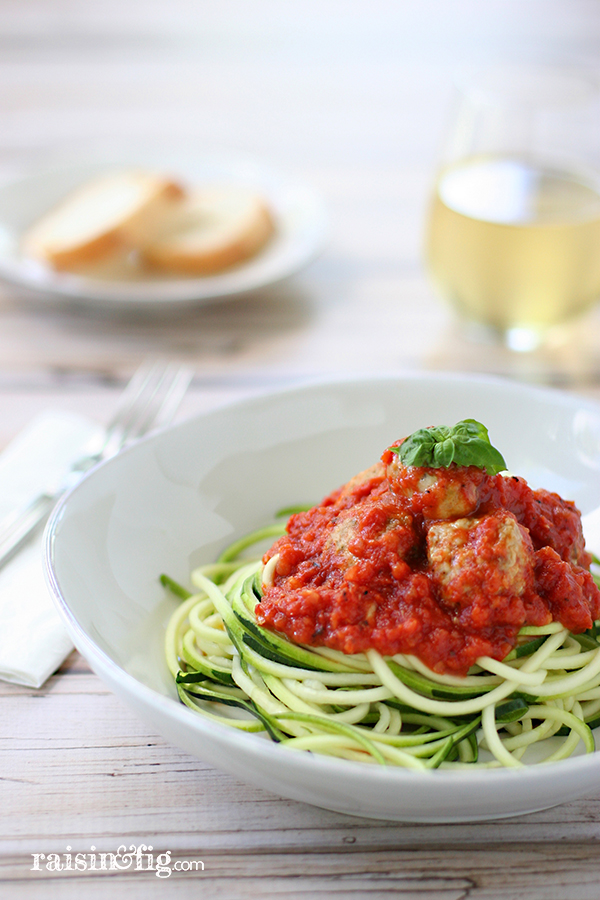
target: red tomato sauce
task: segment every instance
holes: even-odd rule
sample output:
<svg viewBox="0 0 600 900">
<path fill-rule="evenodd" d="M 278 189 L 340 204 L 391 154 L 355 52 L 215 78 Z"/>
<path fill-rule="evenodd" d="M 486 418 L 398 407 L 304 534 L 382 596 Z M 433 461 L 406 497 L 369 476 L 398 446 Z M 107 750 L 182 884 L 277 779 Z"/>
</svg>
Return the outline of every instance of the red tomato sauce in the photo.
<svg viewBox="0 0 600 900">
<path fill-rule="evenodd" d="M 413 654 L 435 672 L 464 675 L 481 655 L 501 660 L 516 645 L 518 632 L 525 625 L 542 625 L 556 620 L 575 634 L 591 627 L 600 614 L 600 593 L 589 571 L 591 559 L 585 550 L 579 513 L 574 504 L 544 490 L 532 490 L 521 477 L 490 476 L 477 467 L 424 468 L 404 466 L 390 448 L 380 463 L 351 480 L 311 510 L 292 516 L 285 533 L 264 556 L 264 563 L 278 553 L 273 579 L 256 608 L 257 622 L 301 644 L 329 647 L 350 654 L 373 648 L 384 655 Z"/>
</svg>

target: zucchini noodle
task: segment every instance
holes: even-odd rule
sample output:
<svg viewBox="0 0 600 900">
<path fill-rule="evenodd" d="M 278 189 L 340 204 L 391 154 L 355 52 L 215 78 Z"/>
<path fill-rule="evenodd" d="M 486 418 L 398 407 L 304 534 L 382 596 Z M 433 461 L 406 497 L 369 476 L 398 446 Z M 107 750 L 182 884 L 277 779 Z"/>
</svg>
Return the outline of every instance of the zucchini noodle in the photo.
<svg viewBox="0 0 600 900">
<path fill-rule="evenodd" d="M 198 592 L 191 594 L 164 574 L 161 582 L 183 601 L 170 619 L 166 633 L 166 659 L 182 703 L 213 720 L 247 732 L 264 732 L 270 739 L 292 749 L 309 751 L 354 761 L 416 769 L 520 767 L 535 762 L 555 762 L 583 749 L 587 753 L 595 751 L 593 728 L 600 723 L 600 648 L 596 626 L 583 634 L 573 635 L 558 623 L 521 629 L 517 645 L 502 662 L 483 656 L 464 678 L 434 673 L 413 655 L 381 656 L 376 650 L 350 656 L 327 648 L 300 646 L 258 625 L 253 611 L 273 573 L 273 559 L 264 568 L 259 559 L 249 559 L 246 552 L 260 541 L 284 534 L 285 523 L 256 531 L 227 548 L 216 562 L 193 570 L 190 580 Z"/>
</svg>

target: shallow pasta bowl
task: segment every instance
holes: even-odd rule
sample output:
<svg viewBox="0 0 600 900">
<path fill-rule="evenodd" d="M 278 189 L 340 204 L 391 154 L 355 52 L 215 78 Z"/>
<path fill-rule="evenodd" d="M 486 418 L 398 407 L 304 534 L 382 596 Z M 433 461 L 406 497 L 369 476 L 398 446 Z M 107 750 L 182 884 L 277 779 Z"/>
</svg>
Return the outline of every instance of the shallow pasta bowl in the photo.
<svg viewBox="0 0 600 900">
<path fill-rule="evenodd" d="M 600 767 L 597 753 L 517 770 L 439 770 L 423 772 L 339 760 L 277 746 L 259 735 L 242 733 L 208 720 L 180 704 L 163 653 L 165 625 L 177 601 L 166 596 L 158 577 L 164 572 L 186 584 L 191 568 L 214 559 L 221 549 L 240 536 L 269 521 L 276 510 L 298 503 L 314 503 L 370 464 L 396 439 L 428 424 L 452 424 L 468 416 L 484 422 L 512 472 L 523 475 L 534 486 L 556 490 L 589 514 L 600 507 L 600 407 L 573 396 L 492 379 L 433 374 L 314 383 L 261 396 L 205 414 L 153 435 L 93 471 L 56 509 L 46 531 L 46 572 L 56 605 L 75 644 L 104 682 L 144 720 L 168 740 L 205 761 L 272 792 L 333 810 L 374 818 L 429 822 L 471 821 L 519 814 L 552 806 L 600 788 Z"/>
</svg>

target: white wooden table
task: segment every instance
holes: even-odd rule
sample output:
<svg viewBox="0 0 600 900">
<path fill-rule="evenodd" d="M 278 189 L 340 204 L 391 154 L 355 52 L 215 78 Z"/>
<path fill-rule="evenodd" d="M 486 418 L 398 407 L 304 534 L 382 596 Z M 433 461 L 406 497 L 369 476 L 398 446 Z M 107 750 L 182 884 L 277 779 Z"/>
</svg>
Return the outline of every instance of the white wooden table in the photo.
<svg viewBox="0 0 600 900">
<path fill-rule="evenodd" d="M 544 59 L 594 60 L 600 48 L 600 14 L 596 0 L 451 0 L 253 0 L 129 0 L 27 0 L 0 3 L 0 174 L 62 150 L 85 154 L 98 143 L 185 145 L 196 153 L 223 148 L 265 160 L 313 184 L 325 198 L 331 217 L 330 239 L 320 259 L 289 281 L 236 300 L 157 315 L 106 314 L 96 308 L 63 308 L 25 301 L 10 287 L 0 289 L 0 448 L 40 410 L 62 407 L 107 420 L 126 379 L 143 357 L 153 352 L 192 362 L 196 377 L 181 412 L 183 417 L 279 384 L 328 373 L 389 373 L 430 368 L 489 372 L 559 385 L 600 400 L 600 313 L 596 310 L 579 330 L 579 343 L 553 350 L 535 361 L 464 343 L 425 278 L 420 255 L 422 224 L 454 66 L 465 59 L 501 58 L 509 51 Z M 177 750 L 136 720 L 74 653 L 44 687 L 36 691 L 0 683 L 0 897 L 34 898 L 194 896 L 212 898 L 398 897 L 425 900 L 568 900 L 600 897 L 600 795 L 595 794 L 543 813 L 476 825 L 407 825 L 350 818 L 286 800 L 246 785 Z M 205 871 L 175 871 L 166 879 L 144 871 L 32 871 L 34 853 L 115 852 L 119 845 L 152 845 L 155 853 L 170 851 L 172 862 L 202 860 Z"/>
</svg>

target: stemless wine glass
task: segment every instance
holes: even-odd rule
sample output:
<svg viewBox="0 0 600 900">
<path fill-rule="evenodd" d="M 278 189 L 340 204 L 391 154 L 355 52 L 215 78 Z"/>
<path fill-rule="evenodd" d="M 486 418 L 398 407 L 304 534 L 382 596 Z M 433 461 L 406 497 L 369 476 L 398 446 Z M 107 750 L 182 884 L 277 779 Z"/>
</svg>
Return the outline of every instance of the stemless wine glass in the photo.
<svg viewBox="0 0 600 900">
<path fill-rule="evenodd" d="M 458 104 L 435 187 L 426 236 L 426 259 L 432 277 L 440 292 L 466 322 L 488 332 L 514 350 L 529 351 L 543 343 L 549 333 L 592 307 L 600 296 L 600 94 L 594 74 L 555 68 L 513 66 L 480 72 L 458 86 Z"/>
</svg>

